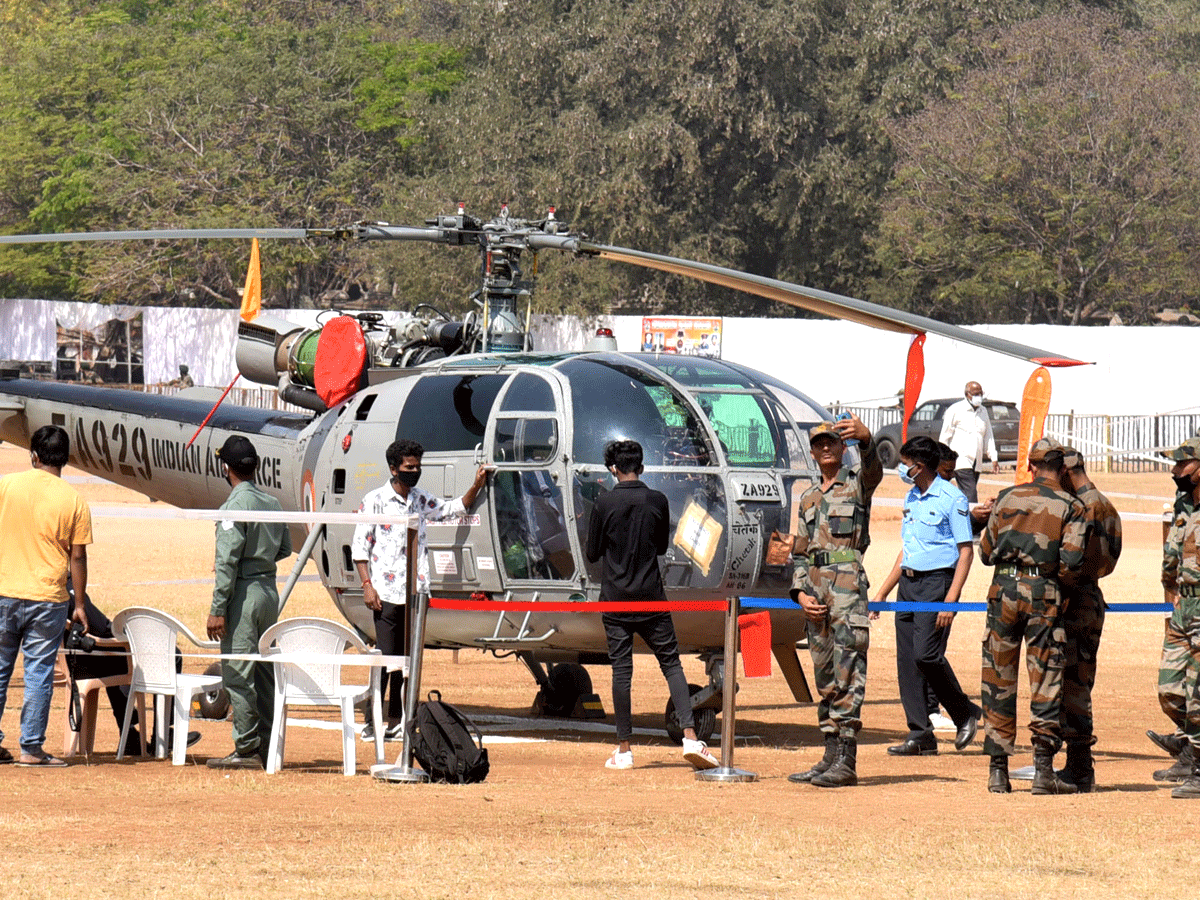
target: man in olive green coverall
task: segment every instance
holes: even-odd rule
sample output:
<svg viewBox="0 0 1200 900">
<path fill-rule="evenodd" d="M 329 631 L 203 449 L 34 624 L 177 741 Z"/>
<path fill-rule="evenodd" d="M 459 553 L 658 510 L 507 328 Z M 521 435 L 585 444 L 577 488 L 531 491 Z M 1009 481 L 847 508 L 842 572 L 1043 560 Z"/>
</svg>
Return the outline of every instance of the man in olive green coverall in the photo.
<svg viewBox="0 0 1200 900">
<path fill-rule="evenodd" d="M 276 585 L 276 562 L 293 552 L 287 524 L 220 520 L 216 528 L 215 584 L 207 631 L 210 639 L 219 640 L 222 654 L 257 654 L 260 636 L 278 619 L 279 600 Z M 234 751 L 226 757 L 206 761 L 211 768 L 264 768 L 273 716 L 274 678 L 271 663 L 224 659 L 221 672 L 231 702 Z M 249 439 L 233 434 L 217 453 L 233 489 L 221 509 L 235 511 L 281 511 L 280 503 L 253 483 L 259 457 Z"/>
</svg>

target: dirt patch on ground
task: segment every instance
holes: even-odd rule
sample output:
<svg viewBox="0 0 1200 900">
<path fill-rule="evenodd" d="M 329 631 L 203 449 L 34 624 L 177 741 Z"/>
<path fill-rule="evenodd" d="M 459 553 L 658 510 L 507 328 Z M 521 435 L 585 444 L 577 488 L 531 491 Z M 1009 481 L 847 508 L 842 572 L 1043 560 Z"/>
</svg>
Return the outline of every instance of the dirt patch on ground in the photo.
<svg viewBox="0 0 1200 900">
<path fill-rule="evenodd" d="M 785 781 L 819 756 L 814 707 L 795 705 L 781 677 L 741 680 L 735 763 L 760 775 L 754 784 L 699 784 L 660 728 L 667 692 L 654 663 L 638 658 L 634 684 L 635 726 L 654 732 L 636 737 L 634 771 L 604 770 L 612 733 L 524 718 L 535 690 L 522 665 L 471 652 L 427 654 L 425 683 L 485 722 L 493 773 L 484 785 L 387 786 L 366 777 L 369 746 L 359 743 L 359 776 L 344 778 L 337 731 L 292 727 L 282 774 L 217 773 L 202 764 L 230 750 L 228 722 L 199 722 L 203 737 L 182 768 L 154 759 L 114 760 L 117 729 L 102 700 L 95 756 L 63 771 L 0 768 L 0 823 L 6 843 L 0 858 L 0 889 L 6 897 L 159 895 L 186 898 L 281 896 L 683 897 L 883 894 L 920 897 L 1137 896 L 1183 896 L 1192 853 L 1186 837 L 1200 820 L 1200 805 L 1173 800 L 1149 775 L 1168 761 L 1142 735 L 1146 727 L 1166 727 L 1154 694 L 1163 620 L 1157 615 L 1112 614 L 1106 626 L 1097 693 L 1097 794 L 1071 797 L 1033 797 L 1021 781 L 1009 797 L 986 794 L 986 760 L 977 752 L 955 753 L 947 739 L 939 756 L 898 760 L 885 753 L 905 732 L 896 687 L 892 622 L 886 614 L 873 628 L 858 788 L 826 791 Z M 201 631 L 211 588 L 212 525 L 99 517 L 91 557 L 92 595 L 109 613 L 142 602 L 166 609 Z M 1156 523 L 1128 523 L 1125 557 L 1105 586 L 1110 601 L 1157 601 L 1161 530 Z M 982 613 L 968 613 L 955 621 L 951 660 L 968 692 L 978 696 Z M 1162 475 L 1097 478 L 1106 490 L 1150 497 L 1117 502 L 1119 509 L 1158 511 L 1171 483 Z M 873 582 L 880 581 L 898 552 L 896 515 L 881 507 L 868 560 Z M 338 617 L 319 583 L 305 581 L 287 612 Z M 152 508 L 136 494 L 85 479 L 79 488 L 96 504 Z M 47 749 L 62 748 L 63 692 L 57 692 Z M 3 724 L 14 745 L 22 690 L 11 689 Z M 0 447 L 0 473 L 24 467 L 25 452 Z M 965 599 L 983 599 L 987 570 L 976 568 Z M 608 671 L 592 667 L 595 688 L 610 709 Z M 1027 743 L 1027 694 L 1023 684 L 1019 720 Z M 688 659 L 689 680 L 703 682 L 702 667 Z"/>
</svg>

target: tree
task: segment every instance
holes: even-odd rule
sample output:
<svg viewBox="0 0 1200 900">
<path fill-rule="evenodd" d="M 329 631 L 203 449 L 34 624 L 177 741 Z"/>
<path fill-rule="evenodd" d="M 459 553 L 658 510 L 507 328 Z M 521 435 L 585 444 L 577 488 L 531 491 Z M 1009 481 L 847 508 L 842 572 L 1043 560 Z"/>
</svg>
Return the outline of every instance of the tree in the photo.
<svg viewBox="0 0 1200 900">
<path fill-rule="evenodd" d="M 1160 305 L 1194 303 L 1199 265 L 1196 200 L 1200 170 L 1200 97 L 1192 80 L 1168 66 L 1153 34 L 1124 28 L 1113 14 L 1081 11 L 1020 24 L 1000 34 L 987 48 L 983 67 L 966 76 L 950 98 L 910 118 L 894 120 L 889 130 L 899 158 L 889 189 L 877 251 L 881 269 L 892 274 L 878 284 L 875 295 L 951 321 L 1016 321 L 1073 324 L 1113 312 L 1129 323 L 1146 322 Z"/>
</svg>

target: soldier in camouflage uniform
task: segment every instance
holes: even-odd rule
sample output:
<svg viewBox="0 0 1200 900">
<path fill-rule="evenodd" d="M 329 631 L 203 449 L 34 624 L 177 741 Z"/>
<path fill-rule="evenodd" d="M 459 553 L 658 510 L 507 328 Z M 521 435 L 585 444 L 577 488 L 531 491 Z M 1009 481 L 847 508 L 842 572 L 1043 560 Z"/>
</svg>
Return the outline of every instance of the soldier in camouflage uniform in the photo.
<svg viewBox="0 0 1200 900">
<path fill-rule="evenodd" d="M 1172 477 L 1181 493 L 1190 493 L 1190 512 L 1175 519 L 1165 544 L 1162 579 L 1164 587 L 1174 606 L 1165 636 L 1159 681 L 1160 700 L 1165 711 L 1182 730 L 1188 742 L 1174 768 L 1154 775 L 1161 780 L 1179 780 L 1175 769 L 1189 769 L 1179 786 L 1172 791 L 1172 798 L 1200 799 L 1200 683 L 1195 676 L 1200 664 L 1200 512 L 1196 508 L 1200 493 L 1200 437 L 1185 442 L 1169 455 L 1174 462 Z M 1171 698 L 1183 694 L 1183 709 Z"/>
<path fill-rule="evenodd" d="M 1065 634 L 1062 703 L 1062 736 L 1066 746 L 1066 768 L 1057 774 L 1061 780 L 1075 785 L 1079 792 L 1092 792 L 1095 782 L 1091 747 L 1095 742 L 1091 698 L 1106 607 L 1098 581 L 1114 570 L 1122 548 L 1121 520 L 1114 506 L 1088 478 L 1082 455 L 1069 446 L 1064 449 L 1063 487 L 1085 505 L 1087 519 L 1087 534 L 1083 567 L 1075 584 L 1061 586 L 1065 607 L 1061 620 Z"/>
<path fill-rule="evenodd" d="M 788 776 L 791 782 L 808 782 L 825 788 L 856 785 L 857 734 L 861 727 L 861 708 L 864 698 L 869 640 L 868 583 L 861 559 L 869 543 L 870 500 L 884 473 L 870 431 L 855 416 L 835 423 L 822 422 L 810 431 L 811 452 L 821 471 L 821 482 L 815 482 L 800 496 L 800 529 L 794 545 L 794 574 L 790 597 L 801 605 L 808 620 L 808 638 L 819 699 L 818 720 L 825 741 L 824 756 L 808 771 Z M 857 439 L 860 443 L 861 463 L 856 467 L 842 466 L 846 440 Z"/>
<path fill-rule="evenodd" d="M 1186 648 L 1169 641 L 1172 615 L 1164 619 L 1164 643 L 1160 665 L 1158 692 L 1159 704 L 1175 726 L 1173 734 L 1160 734 L 1148 729 L 1146 735 L 1158 746 L 1177 759 L 1171 767 L 1155 771 L 1152 776 L 1159 781 L 1182 781 L 1190 775 L 1192 760 L 1191 748 L 1183 729 L 1187 699 L 1197 679 L 1197 668 Z M 1197 507 L 1193 497 L 1194 488 L 1188 475 L 1179 476 L 1170 524 L 1165 527 L 1162 573 L 1164 600 L 1174 607 L 1178 599 L 1176 589 L 1182 545 L 1183 528 Z M 1176 450 L 1163 455 L 1173 459 L 1175 453 L 1200 452 L 1200 440 L 1192 439 Z"/>
<path fill-rule="evenodd" d="M 1015 751 L 1017 679 L 1021 643 L 1024 638 L 1031 695 L 1031 727 L 1035 765 L 1032 793 L 1075 793 L 1075 787 L 1059 780 L 1053 771 L 1053 756 L 1059 746 L 1064 656 L 1060 581 L 1073 581 L 1083 565 L 1086 534 L 1086 514 L 1082 503 L 1061 489 L 1060 478 L 1064 455 L 1061 443 L 1043 438 L 1032 447 L 1029 456 L 1034 481 L 1009 487 L 999 494 L 980 540 L 981 560 L 996 567 L 988 594 L 986 629 L 984 634 L 981 696 L 985 720 L 984 753 L 991 757 L 988 790 L 1009 793 L 1008 757 Z"/>
</svg>

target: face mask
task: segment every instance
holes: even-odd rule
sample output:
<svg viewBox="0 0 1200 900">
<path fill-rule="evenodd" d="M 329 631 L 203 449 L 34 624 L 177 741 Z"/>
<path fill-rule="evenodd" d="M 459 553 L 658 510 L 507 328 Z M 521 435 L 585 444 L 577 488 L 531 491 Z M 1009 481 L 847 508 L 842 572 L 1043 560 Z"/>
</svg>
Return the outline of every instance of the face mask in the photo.
<svg viewBox="0 0 1200 900">
<path fill-rule="evenodd" d="M 915 484 L 915 478 L 912 476 L 910 467 L 904 463 L 900 463 L 897 467 L 897 471 L 902 481 L 907 484 Z"/>
<path fill-rule="evenodd" d="M 969 395 L 967 398 L 973 409 L 978 409 L 982 403 L 983 399 L 983 395 Z"/>
<path fill-rule="evenodd" d="M 393 478 L 393 482 L 404 485 L 411 488 L 417 485 L 421 475 L 421 469 L 413 471 L 407 471 L 403 470 L 396 473 Z"/>
</svg>

